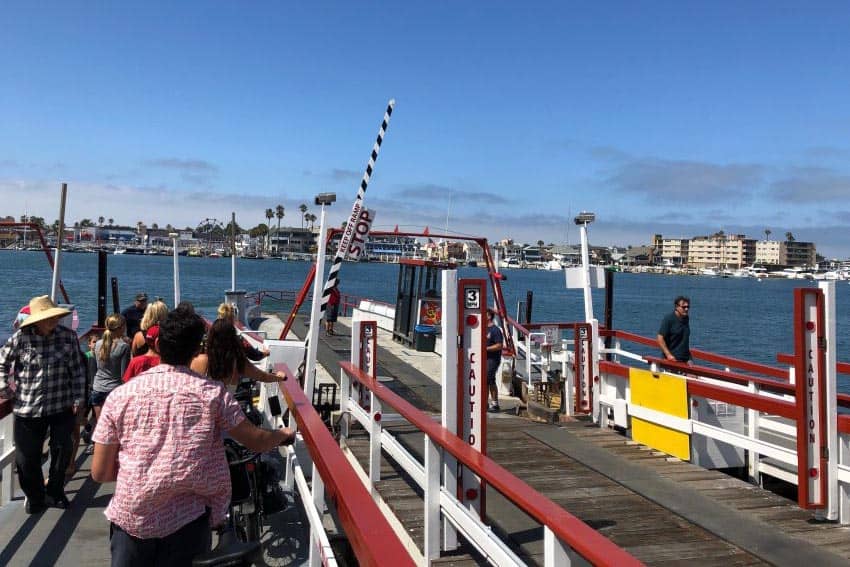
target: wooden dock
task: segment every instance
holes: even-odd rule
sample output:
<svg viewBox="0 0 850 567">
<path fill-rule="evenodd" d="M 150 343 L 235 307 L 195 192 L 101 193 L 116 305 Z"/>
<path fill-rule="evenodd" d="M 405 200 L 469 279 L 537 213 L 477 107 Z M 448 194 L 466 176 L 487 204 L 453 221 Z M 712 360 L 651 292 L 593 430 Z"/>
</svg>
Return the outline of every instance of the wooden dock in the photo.
<svg viewBox="0 0 850 567">
<path fill-rule="evenodd" d="M 813 521 L 811 512 L 799 509 L 794 502 L 736 478 L 684 462 L 631 441 L 614 430 L 604 430 L 584 420 L 555 425 L 539 423 L 510 413 L 488 414 L 488 455 L 501 465 L 648 565 L 850 565 L 850 527 Z M 386 505 L 394 512 L 411 542 L 421 553 L 423 537 L 422 493 L 399 467 L 387 462 L 384 454 L 382 478 L 377 489 Z M 542 528 L 490 488 L 486 494 L 488 520 L 518 554 L 533 564 L 542 557 Z M 439 385 L 379 345 L 378 373 L 395 378 L 387 384 L 398 393 L 407 392 L 424 411 L 438 412 Z M 346 333 L 321 339 L 319 361 L 326 365 L 347 357 L 350 337 Z M 413 454 L 421 455 L 422 435 L 408 427 L 388 427 Z M 363 465 L 368 441 L 364 432 L 355 430 L 347 442 L 353 455 Z M 462 565 L 485 563 L 484 559 L 465 548 L 439 562 Z"/>
</svg>

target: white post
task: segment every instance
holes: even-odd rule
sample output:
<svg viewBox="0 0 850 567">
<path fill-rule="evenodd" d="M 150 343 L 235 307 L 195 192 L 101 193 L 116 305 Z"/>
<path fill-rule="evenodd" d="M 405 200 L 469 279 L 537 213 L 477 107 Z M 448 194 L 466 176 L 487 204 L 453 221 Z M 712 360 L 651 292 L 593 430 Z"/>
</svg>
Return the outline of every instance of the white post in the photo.
<svg viewBox="0 0 850 567">
<path fill-rule="evenodd" d="M 583 222 L 580 226 L 581 247 L 583 275 L 583 289 L 584 301 L 585 321 L 590 323 L 593 319 L 593 311 L 591 291 L 589 251 L 587 231 L 587 222 Z"/>
<path fill-rule="evenodd" d="M 759 472 L 760 466 L 760 454 L 755 450 L 749 450 L 748 469 L 748 473 L 750 482 L 761 486 L 761 476 Z M 748 409 L 748 436 L 751 441 L 756 442 L 759 438 L 759 427 L 760 411 L 753 409 Z M 758 394 L 760 389 L 759 385 L 753 382 L 748 382 L 748 391 L 754 394 Z"/>
<path fill-rule="evenodd" d="M 369 461 L 370 493 L 374 495 L 377 494 L 376 484 L 380 481 L 381 475 L 381 470 L 382 426 L 381 422 L 382 412 L 380 399 L 372 392 L 370 392 L 370 414 L 371 418 L 370 429 L 370 446 Z"/>
<path fill-rule="evenodd" d="M 821 511 L 827 520 L 837 520 L 839 515 L 838 465 L 839 445 L 837 426 L 837 366 L 835 281 L 821 281 L 818 285 L 824 295 L 824 313 L 826 346 L 825 357 L 825 411 L 827 446 L 828 450 L 827 473 L 827 508 Z"/>
<path fill-rule="evenodd" d="M 173 242 L 173 272 L 174 294 L 174 303 L 173 307 L 176 307 L 180 302 L 180 287 L 178 253 L 178 244 L 179 234 L 175 232 L 169 234 Z"/>
<path fill-rule="evenodd" d="M 64 228 L 65 207 L 67 192 L 67 184 L 62 182 L 60 193 L 59 233 L 56 238 L 56 249 L 52 279 L 51 292 L 50 297 L 55 303 L 59 284 L 60 274 L 61 251 Z"/>
<path fill-rule="evenodd" d="M 424 498 L 424 545 L 423 554 L 426 561 L 429 565 L 431 561 L 440 557 L 440 525 L 441 521 L 440 504 L 440 498 L 441 486 L 440 481 L 441 455 L 442 451 L 439 446 L 432 442 L 430 437 L 424 436 L 424 467 L 425 475 Z"/>
<path fill-rule="evenodd" d="M 552 531 L 548 527 L 544 527 L 544 566 L 549 567 L 569 567 L 572 563 L 572 553 L 569 547 L 559 540 Z"/>
<path fill-rule="evenodd" d="M 322 292 L 324 277 L 326 249 L 326 228 L 325 224 L 326 216 L 325 205 L 322 203 L 320 213 L 320 226 L 317 249 L 316 268 L 314 279 L 309 333 L 307 359 L 305 369 L 305 375 L 304 392 L 312 399 L 315 382 L 315 372 L 320 323 Z"/>
<path fill-rule="evenodd" d="M 315 464 L 313 464 L 311 477 L 312 481 L 312 504 L 317 511 L 320 517 L 324 514 L 325 503 L 324 498 L 324 483 Z M 322 526 L 315 527 L 311 526 L 308 566 L 313 567 L 320 567 L 322 564 L 322 552 L 319 535 Z"/>
<path fill-rule="evenodd" d="M 236 225 L 235 216 L 235 212 L 232 212 L 231 233 L 231 291 L 236 291 L 236 236 L 235 229 Z"/>
<path fill-rule="evenodd" d="M 442 333 L 441 371 L 442 377 L 442 426 L 457 435 L 459 431 L 457 409 L 458 339 L 457 270 L 443 270 L 442 275 L 442 317 L 441 321 Z M 457 487 L 457 463 L 455 458 L 446 452 L 443 470 L 445 487 Z M 455 550 L 458 545 L 457 531 L 448 520 L 443 520 L 443 537 L 445 550 Z"/>
</svg>

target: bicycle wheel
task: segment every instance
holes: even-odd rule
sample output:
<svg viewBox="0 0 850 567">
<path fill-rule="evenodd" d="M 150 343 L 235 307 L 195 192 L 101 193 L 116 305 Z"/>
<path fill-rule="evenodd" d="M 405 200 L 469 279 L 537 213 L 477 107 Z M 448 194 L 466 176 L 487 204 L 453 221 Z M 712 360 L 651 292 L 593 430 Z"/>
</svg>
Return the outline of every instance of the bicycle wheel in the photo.
<svg viewBox="0 0 850 567">
<path fill-rule="evenodd" d="M 245 523 L 245 530 L 247 541 L 260 541 L 262 533 L 262 528 L 261 517 L 258 510 L 253 513 L 241 516 Z"/>
</svg>

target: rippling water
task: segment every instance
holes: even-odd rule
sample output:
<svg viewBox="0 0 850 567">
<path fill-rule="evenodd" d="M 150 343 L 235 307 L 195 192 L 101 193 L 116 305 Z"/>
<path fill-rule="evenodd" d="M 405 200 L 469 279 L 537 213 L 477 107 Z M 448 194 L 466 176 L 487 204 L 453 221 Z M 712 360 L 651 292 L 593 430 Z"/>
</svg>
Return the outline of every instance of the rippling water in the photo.
<svg viewBox="0 0 850 567">
<path fill-rule="evenodd" d="M 693 347 L 768 364 L 776 364 L 776 353 L 791 353 L 793 333 L 791 324 L 794 287 L 814 287 L 814 282 L 781 279 L 762 281 L 745 278 L 720 278 L 617 273 L 614 279 L 614 327 L 646 336 L 655 336 L 662 315 L 672 310 L 672 299 L 679 294 L 691 297 L 691 343 Z M 534 292 L 534 320 L 580 320 L 583 315 L 583 300 L 580 290 L 566 290 L 562 271 L 506 270 L 507 281 L 503 285 L 508 311 L 515 316 L 517 301 L 524 300 L 528 289 Z M 0 326 L 7 329 L 19 308 L 35 295 L 49 293 L 52 276 L 42 252 L 0 252 L 0 276 L 6 284 L 0 299 Z M 109 255 L 108 261 L 109 277 L 118 277 L 123 309 L 137 292 L 145 291 L 151 296 L 162 296 L 170 307 L 173 301 L 171 257 L 158 256 Z M 212 316 L 230 285 L 230 258 L 215 259 L 180 257 L 181 298 L 190 301 L 205 315 Z M 309 268 L 309 263 L 274 260 L 238 260 L 237 265 L 237 288 L 250 291 L 299 289 Z M 86 328 L 96 319 L 97 284 L 97 254 L 63 254 L 62 259 L 62 278 L 71 299 L 80 312 L 81 327 Z M 341 292 L 394 303 L 397 288 L 398 266 L 389 264 L 344 264 L 341 273 Z M 850 362 L 850 284 L 836 281 L 837 299 L 838 359 Z M 604 290 L 595 290 L 594 308 L 597 318 L 602 318 Z M 484 277 L 484 269 L 462 268 L 459 277 Z M 285 307 L 269 302 L 263 306 L 268 310 Z"/>
</svg>

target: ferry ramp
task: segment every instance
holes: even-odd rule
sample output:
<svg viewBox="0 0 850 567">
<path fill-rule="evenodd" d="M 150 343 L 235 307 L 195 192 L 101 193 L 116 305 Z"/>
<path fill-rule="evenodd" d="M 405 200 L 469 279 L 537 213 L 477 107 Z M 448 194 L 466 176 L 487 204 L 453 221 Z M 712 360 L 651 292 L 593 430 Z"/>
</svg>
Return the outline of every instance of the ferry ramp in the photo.
<svg viewBox="0 0 850 567">
<path fill-rule="evenodd" d="M 794 502 L 718 471 L 706 470 L 631 441 L 618 433 L 581 420 L 554 425 L 534 422 L 510 412 L 488 415 L 487 456 L 648 565 L 850 565 L 850 529 L 837 524 L 812 521 L 811 514 L 799 508 Z M 389 388 L 437 418 L 440 395 L 438 355 L 431 353 L 415 353 L 381 337 L 378 348 L 378 374 Z M 385 507 L 392 512 L 411 543 L 422 553 L 422 490 L 385 449 L 381 461 L 381 480 L 375 485 Z M 522 513 L 494 490 L 487 490 L 487 520 L 517 554 L 532 564 L 542 562 L 543 532 L 541 525 Z M 318 356 L 320 363 L 330 365 L 349 358 L 350 334 L 346 331 L 348 320 L 341 318 L 336 337 L 321 337 Z M 355 426 L 346 441 L 352 460 L 357 462 L 367 478 L 369 434 Z M 406 424 L 385 427 L 417 459 L 422 460 L 423 435 Z M 461 548 L 460 555 L 440 558 L 453 564 L 483 564 L 485 559 L 469 548 Z M 292 329 L 304 333 L 303 321 Z"/>
</svg>

